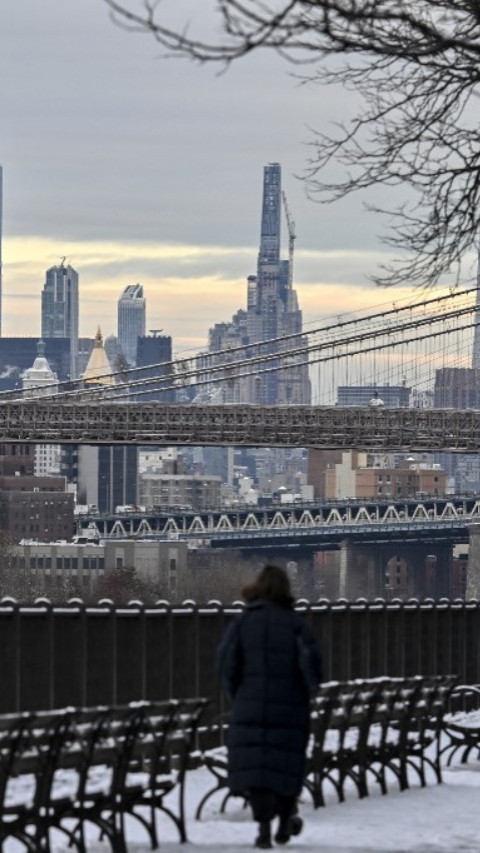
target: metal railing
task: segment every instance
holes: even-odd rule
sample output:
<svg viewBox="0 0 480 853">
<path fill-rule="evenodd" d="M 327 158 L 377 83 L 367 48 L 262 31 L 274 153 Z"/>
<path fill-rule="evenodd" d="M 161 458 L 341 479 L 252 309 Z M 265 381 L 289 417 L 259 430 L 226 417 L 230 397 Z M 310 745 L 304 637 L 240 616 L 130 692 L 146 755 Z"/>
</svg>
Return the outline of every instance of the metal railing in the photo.
<svg viewBox="0 0 480 853">
<path fill-rule="evenodd" d="M 176 607 L 162 601 L 151 607 L 134 601 L 127 606 L 117 606 L 105 601 L 89 607 L 77 600 L 61 606 L 41 600 L 31 605 L 21 605 L 4 598 L 0 603 L 0 673 L 1 677 L 0 712 L 61 708 L 67 705 L 84 706 L 125 703 L 137 699 L 155 700 L 199 696 L 211 696 L 210 721 L 217 719 L 225 710 L 215 670 L 216 649 L 229 621 L 241 608 L 240 604 L 225 606 L 215 602 L 201 607 L 190 601 Z M 480 683 L 480 602 L 476 600 L 373 601 L 359 600 L 351 602 L 322 600 L 316 603 L 298 602 L 297 607 L 310 622 L 317 636 L 323 659 L 325 680 L 346 680 L 359 677 L 457 674 L 461 683 Z"/>
</svg>

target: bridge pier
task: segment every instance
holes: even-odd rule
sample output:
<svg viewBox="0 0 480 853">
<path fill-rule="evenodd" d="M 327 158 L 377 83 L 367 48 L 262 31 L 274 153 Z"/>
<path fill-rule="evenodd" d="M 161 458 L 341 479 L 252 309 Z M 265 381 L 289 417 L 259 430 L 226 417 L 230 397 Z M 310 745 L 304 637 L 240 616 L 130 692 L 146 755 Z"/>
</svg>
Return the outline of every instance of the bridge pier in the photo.
<svg viewBox="0 0 480 853">
<path fill-rule="evenodd" d="M 449 544 L 415 543 L 382 543 L 365 545 L 357 544 L 344 540 L 341 544 L 338 569 L 338 597 L 353 599 L 363 597 L 370 600 L 376 597 L 406 599 L 411 597 L 420 598 L 430 597 L 435 598 L 450 596 L 452 561 L 452 549 Z M 479 526 L 478 544 L 479 548 L 479 589 L 480 587 L 480 524 Z"/>
<path fill-rule="evenodd" d="M 374 548 L 359 547 L 344 539 L 341 544 L 339 556 L 339 578 L 338 597 L 349 599 L 363 597 L 370 599 L 380 595 L 378 591 L 379 585 L 377 576 L 379 569 L 378 555 Z"/>
</svg>

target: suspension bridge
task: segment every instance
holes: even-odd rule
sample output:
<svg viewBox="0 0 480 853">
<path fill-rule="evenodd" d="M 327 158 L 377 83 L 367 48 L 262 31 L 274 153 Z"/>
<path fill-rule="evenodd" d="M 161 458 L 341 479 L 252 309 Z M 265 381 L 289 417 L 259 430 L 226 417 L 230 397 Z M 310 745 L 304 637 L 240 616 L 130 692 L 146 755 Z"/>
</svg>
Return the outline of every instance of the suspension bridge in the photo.
<svg viewBox="0 0 480 853">
<path fill-rule="evenodd" d="M 441 450 L 472 454 L 480 450 L 480 379 L 471 378 L 472 352 L 480 320 L 476 286 L 373 312 L 342 316 L 281 340 L 265 341 L 135 369 L 109 377 L 110 383 L 78 380 L 52 387 L 0 394 L 0 440 L 7 442 L 97 444 L 133 444 L 145 446 L 194 446 L 307 447 L 377 451 L 431 452 Z M 269 373 L 295 377 L 301 365 L 309 365 L 313 405 L 297 404 L 286 399 L 278 405 L 262 405 L 262 382 Z M 411 391 L 408 405 L 393 407 L 380 405 L 339 406 L 337 389 L 354 385 L 387 388 L 398 385 Z M 455 403 L 440 409 L 437 378 L 450 370 L 448 381 L 456 383 Z M 143 402 L 154 394 L 157 402 Z"/>
<path fill-rule="evenodd" d="M 330 449 L 354 449 L 381 452 L 387 451 L 430 452 L 441 450 L 474 454 L 480 450 L 480 411 L 466 411 L 405 408 L 225 405 L 177 405 L 100 402 L 71 402 L 55 398 L 48 401 L 15 401 L 0 404 L 0 438 L 5 442 L 73 444 L 132 444 L 144 446 L 186 446 L 312 447 Z"/>
</svg>

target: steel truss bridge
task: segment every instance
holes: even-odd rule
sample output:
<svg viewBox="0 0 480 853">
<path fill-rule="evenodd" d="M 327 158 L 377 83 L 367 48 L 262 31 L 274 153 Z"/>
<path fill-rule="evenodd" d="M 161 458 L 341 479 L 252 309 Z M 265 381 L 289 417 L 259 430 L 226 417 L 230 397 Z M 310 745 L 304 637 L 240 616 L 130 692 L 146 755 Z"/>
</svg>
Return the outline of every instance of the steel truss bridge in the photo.
<svg viewBox="0 0 480 853">
<path fill-rule="evenodd" d="M 424 452 L 441 450 L 467 453 L 480 451 L 480 411 L 439 410 L 414 408 L 285 406 L 161 404 L 153 403 L 71 402 L 60 397 L 47 400 L 15 401 L 0 403 L 0 441 L 8 442 L 90 444 L 124 444 L 168 446 L 196 445 L 201 446 L 308 447 L 378 451 L 397 450 Z"/>
<path fill-rule="evenodd" d="M 101 538 L 144 538 L 183 539 L 218 547 L 258 548 L 292 544 L 330 548 L 335 548 L 344 540 L 359 544 L 377 543 L 383 540 L 462 543 L 469 540 L 469 525 L 480 522 L 480 498 L 449 497 L 420 501 L 408 500 L 377 503 L 370 501 L 345 501 L 315 505 L 309 504 L 286 506 L 252 507 L 230 510 L 208 510 L 201 512 L 163 511 L 117 515 L 89 515 L 77 519 L 77 533 L 94 532 Z"/>
</svg>

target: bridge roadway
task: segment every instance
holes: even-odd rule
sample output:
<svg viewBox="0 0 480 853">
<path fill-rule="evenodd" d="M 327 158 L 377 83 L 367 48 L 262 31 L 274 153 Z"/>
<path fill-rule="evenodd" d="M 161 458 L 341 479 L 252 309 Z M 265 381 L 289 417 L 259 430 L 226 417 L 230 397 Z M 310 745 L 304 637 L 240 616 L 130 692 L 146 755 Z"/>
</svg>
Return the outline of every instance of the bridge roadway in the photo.
<svg viewBox="0 0 480 853">
<path fill-rule="evenodd" d="M 413 500 L 373 502 L 359 501 L 340 501 L 317 504 L 308 503 L 302 504 L 199 511 L 155 511 L 117 515 L 90 515 L 77 517 L 77 534 L 81 536 L 93 530 L 102 538 L 153 538 L 182 539 L 212 546 L 251 549 L 275 546 L 301 545 L 308 548 L 338 548 L 342 540 L 355 544 L 372 544 L 387 541 L 434 543 L 463 543 L 469 541 L 469 525 L 480 522 L 480 498 L 451 497 L 417 501 Z"/>
<path fill-rule="evenodd" d="M 329 449 L 429 451 L 446 450 L 471 453 L 480 451 L 480 411 L 467 411 L 376 407 L 259 406 L 247 405 L 206 405 L 110 402 L 103 400 L 91 402 L 74 402 L 61 396 L 49 399 L 0 402 L 0 440 L 6 442 L 92 444 L 128 444 L 163 446 L 195 445 L 271 447 L 276 446 L 314 447 Z"/>
</svg>

